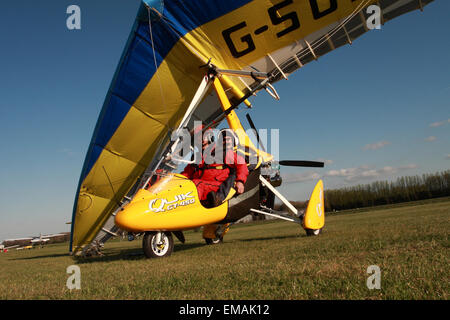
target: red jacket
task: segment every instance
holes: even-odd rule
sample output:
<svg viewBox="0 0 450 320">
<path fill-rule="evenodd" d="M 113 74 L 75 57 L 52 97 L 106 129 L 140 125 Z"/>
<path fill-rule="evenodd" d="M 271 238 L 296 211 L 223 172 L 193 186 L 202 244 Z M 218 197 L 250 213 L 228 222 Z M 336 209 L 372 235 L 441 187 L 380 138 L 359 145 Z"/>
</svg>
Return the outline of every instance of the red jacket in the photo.
<svg viewBox="0 0 450 320">
<path fill-rule="evenodd" d="M 226 154 L 225 160 L 225 164 L 205 164 L 203 158 L 201 163 L 197 165 L 195 164 L 190 164 L 186 166 L 184 170 L 181 174 L 192 180 L 198 179 L 210 182 L 211 184 L 218 185 L 222 184 L 228 177 L 230 173 L 230 168 L 235 169 L 236 175 L 236 182 L 240 181 L 245 184 L 249 173 L 247 166 L 243 157 L 242 157 L 232 150 L 228 150 Z"/>
</svg>

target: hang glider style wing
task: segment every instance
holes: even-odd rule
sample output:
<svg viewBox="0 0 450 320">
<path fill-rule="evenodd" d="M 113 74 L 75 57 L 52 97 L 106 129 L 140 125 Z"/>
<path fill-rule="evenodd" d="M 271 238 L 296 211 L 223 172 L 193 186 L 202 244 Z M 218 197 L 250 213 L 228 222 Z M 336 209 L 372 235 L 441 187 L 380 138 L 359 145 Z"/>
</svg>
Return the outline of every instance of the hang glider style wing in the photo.
<svg viewBox="0 0 450 320">
<path fill-rule="evenodd" d="M 73 211 L 70 247 L 70 252 L 78 252 L 102 232 L 106 233 L 105 224 L 146 171 L 151 170 L 158 162 L 170 143 L 170 134 L 178 128 L 207 70 L 199 67 L 209 62 L 222 70 L 224 84 L 230 99 L 236 101 L 256 88 L 261 80 L 256 77 L 226 76 L 226 70 L 240 70 L 267 73 L 270 84 L 286 77 L 306 64 L 343 45 L 350 43 L 370 29 L 367 24 L 369 6 L 376 5 L 381 9 L 380 20 L 382 24 L 402 14 L 417 9 L 421 9 L 433 0 L 201 0 L 143 0 L 135 22 L 108 92 L 89 147 L 81 174 Z M 213 119 L 221 112 L 219 101 L 210 89 L 190 118 L 188 128 L 194 119 L 204 120 Z"/>
</svg>

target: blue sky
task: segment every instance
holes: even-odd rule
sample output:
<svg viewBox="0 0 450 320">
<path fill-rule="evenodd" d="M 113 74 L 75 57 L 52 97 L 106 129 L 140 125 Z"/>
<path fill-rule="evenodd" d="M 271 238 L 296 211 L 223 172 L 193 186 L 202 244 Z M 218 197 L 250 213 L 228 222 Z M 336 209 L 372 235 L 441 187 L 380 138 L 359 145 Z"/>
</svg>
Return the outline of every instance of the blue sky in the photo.
<svg viewBox="0 0 450 320">
<path fill-rule="evenodd" d="M 263 91 L 251 100 L 255 108 L 249 112 L 258 128 L 280 128 L 280 159 L 328 160 L 325 169 L 281 168 L 286 183 L 279 188 L 289 199 L 302 200 L 307 199 L 317 179 L 323 176 L 326 189 L 410 175 L 446 170 L 450 168 L 450 74 L 449 1 L 437 0 L 421 12 L 417 11 L 387 23 L 383 28 L 364 35 L 350 46 L 343 47 L 309 64 L 275 86 L 282 99 L 276 102 Z M 68 231 L 77 184 L 90 139 L 104 99 L 134 20 L 139 4 L 138 0 L 40 1 L 1 1 L 0 6 L 0 97 L 0 203 L 0 241 L 7 238 Z M 71 31 L 66 28 L 66 8 L 73 3 L 81 7 L 83 29 Z M 246 109 L 238 111 L 244 124 Z"/>
</svg>

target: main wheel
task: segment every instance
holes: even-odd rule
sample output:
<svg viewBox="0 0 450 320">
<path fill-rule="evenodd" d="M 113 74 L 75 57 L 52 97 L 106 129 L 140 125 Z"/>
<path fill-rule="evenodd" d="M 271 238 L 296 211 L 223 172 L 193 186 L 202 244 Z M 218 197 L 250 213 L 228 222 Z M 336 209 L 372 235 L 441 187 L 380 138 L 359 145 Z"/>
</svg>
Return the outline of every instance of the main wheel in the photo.
<svg viewBox="0 0 450 320">
<path fill-rule="evenodd" d="M 161 232 L 160 240 L 158 243 L 158 235 L 157 237 L 158 232 L 146 232 L 143 241 L 143 249 L 144 253 L 147 258 L 159 258 L 168 256 L 172 253 L 174 244 L 173 238 L 171 232 Z"/>
<path fill-rule="evenodd" d="M 214 244 L 218 244 L 222 242 L 223 242 L 223 237 L 220 237 L 218 238 L 213 239 L 209 238 L 204 238 L 204 239 L 206 243 L 206 244 L 210 245 Z"/>
<path fill-rule="evenodd" d="M 307 236 L 316 236 L 322 233 L 322 228 L 320 229 L 305 229 Z"/>
</svg>

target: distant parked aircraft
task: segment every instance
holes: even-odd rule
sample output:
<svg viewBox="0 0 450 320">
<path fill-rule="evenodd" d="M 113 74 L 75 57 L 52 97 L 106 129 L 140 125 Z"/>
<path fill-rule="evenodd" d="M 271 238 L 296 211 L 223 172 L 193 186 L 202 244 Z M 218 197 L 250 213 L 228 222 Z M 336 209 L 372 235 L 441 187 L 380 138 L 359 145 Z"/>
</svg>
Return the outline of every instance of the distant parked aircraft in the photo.
<svg viewBox="0 0 450 320">
<path fill-rule="evenodd" d="M 48 242 L 53 238 L 64 236 L 63 234 L 59 234 L 45 235 L 40 234 L 40 236 L 35 238 L 34 238 L 30 241 L 32 245 L 36 245 L 38 244 L 42 245 L 47 243 Z"/>
<path fill-rule="evenodd" d="M 0 253 L 3 252 L 3 253 L 7 253 L 8 251 L 8 250 L 19 247 L 19 245 L 17 245 L 6 247 L 4 245 L 0 245 Z"/>
<path fill-rule="evenodd" d="M 16 250 L 29 249 L 30 249 L 35 245 L 43 245 L 47 243 L 54 238 L 65 236 L 64 234 L 56 234 L 44 235 L 40 234 L 40 236 L 31 238 L 32 237 L 26 238 L 8 239 L 3 242 L 3 243 L 7 245 L 9 244 L 11 245 L 7 247 L 4 245 L 0 245 L 0 252 L 6 252 L 10 249 L 16 248 Z"/>
</svg>

